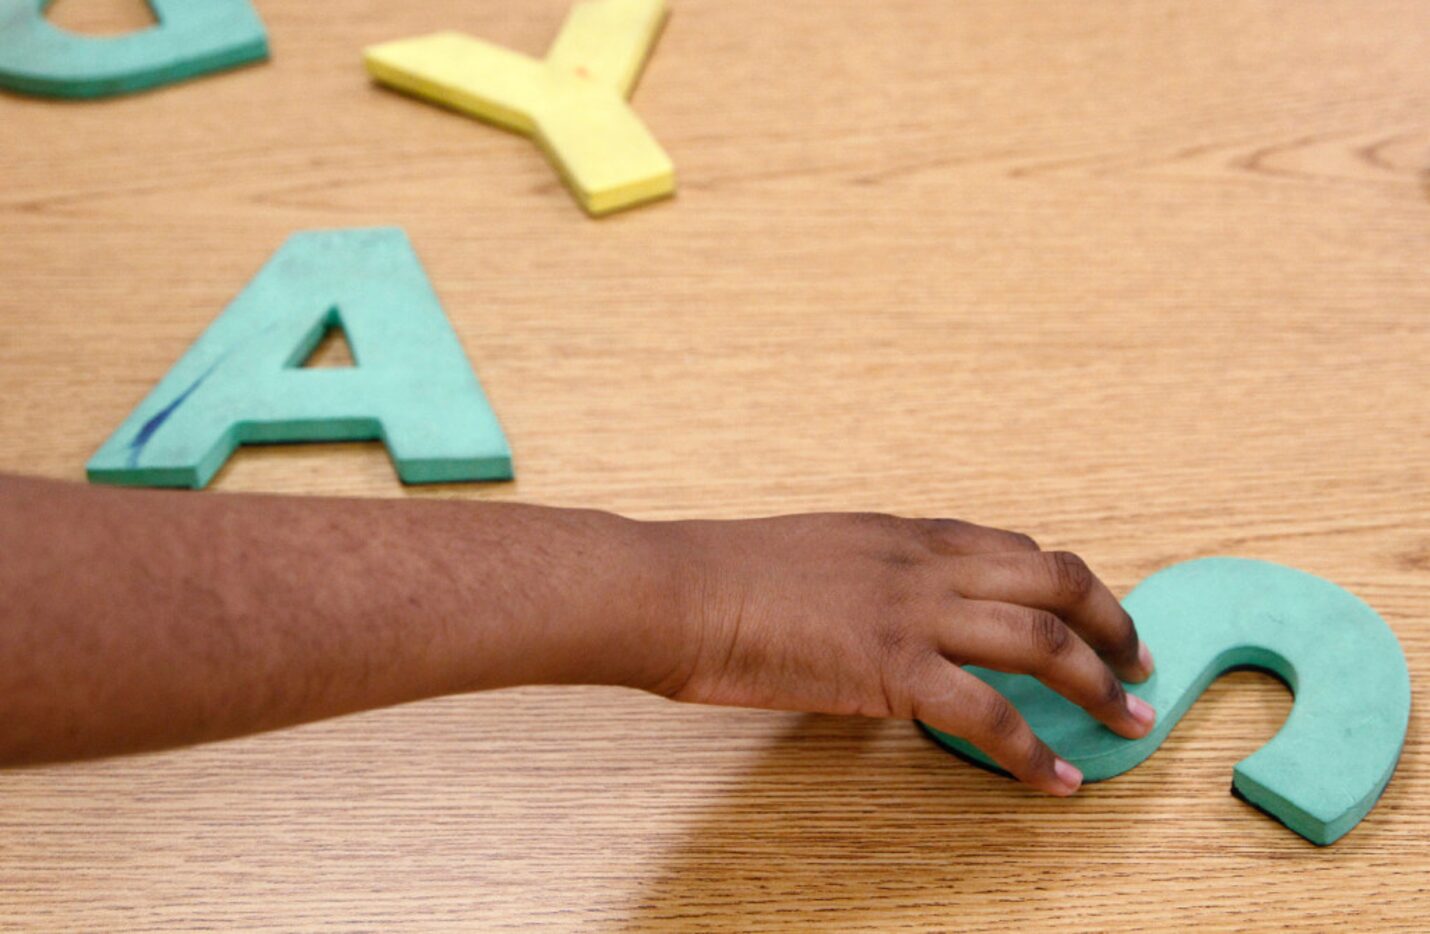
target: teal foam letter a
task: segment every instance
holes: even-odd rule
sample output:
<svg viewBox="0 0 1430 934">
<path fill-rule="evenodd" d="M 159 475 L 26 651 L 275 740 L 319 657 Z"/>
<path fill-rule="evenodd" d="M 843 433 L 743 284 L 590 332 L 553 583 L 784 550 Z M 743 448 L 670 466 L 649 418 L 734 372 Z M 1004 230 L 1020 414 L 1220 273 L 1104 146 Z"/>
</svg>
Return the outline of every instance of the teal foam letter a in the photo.
<svg viewBox="0 0 1430 934">
<path fill-rule="evenodd" d="M 249 0 L 148 0 L 158 24 L 126 35 L 107 37 L 81 36 L 56 27 L 43 15 L 52 0 L 0 0 L 0 87 L 35 95 L 71 98 L 96 98 L 132 92 L 267 58 L 267 32 Z"/>
<path fill-rule="evenodd" d="M 204 487 L 240 443 L 384 440 L 403 483 L 421 483 L 510 479 L 512 472 L 510 449 L 499 424 L 405 234 L 397 228 L 304 232 L 292 236 L 87 464 L 92 482 L 145 486 Z M 305 368 L 301 366 L 329 328 L 343 329 L 356 365 L 344 368 Z"/>
</svg>

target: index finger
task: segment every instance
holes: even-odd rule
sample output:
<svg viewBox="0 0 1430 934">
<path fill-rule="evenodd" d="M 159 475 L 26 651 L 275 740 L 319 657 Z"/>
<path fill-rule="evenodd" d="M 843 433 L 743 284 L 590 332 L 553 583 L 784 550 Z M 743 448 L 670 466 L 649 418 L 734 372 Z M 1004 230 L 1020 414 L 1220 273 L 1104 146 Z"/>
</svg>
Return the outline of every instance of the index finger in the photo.
<svg viewBox="0 0 1430 934">
<path fill-rule="evenodd" d="M 929 669 L 922 680 L 913 687 L 917 701 L 915 718 L 940 731 L 969 740 L 1003 769 L 1024 783 L 1055 796 L 1067 796 L 1076 792 L 1084 779 L 1080 771 L 1057 755 L 1037 737 L 1013 704 L 986 683 L 950 663 L 937 663 Z"/>
<path fill-rule="evenodd" d="M 1121 679 L 1134 682 L 1145 681 L 1155 668 L 1150 651 L 1139 637 L 1133 620 L 1106 586 L 1078 556 L 1066 552 L 1025 552 L 960 557 L 952 563 L 955 586 L 960 594 L 971 599 L 1013 603 L 1057 614 L 1108 663 Z"/>
</svg>

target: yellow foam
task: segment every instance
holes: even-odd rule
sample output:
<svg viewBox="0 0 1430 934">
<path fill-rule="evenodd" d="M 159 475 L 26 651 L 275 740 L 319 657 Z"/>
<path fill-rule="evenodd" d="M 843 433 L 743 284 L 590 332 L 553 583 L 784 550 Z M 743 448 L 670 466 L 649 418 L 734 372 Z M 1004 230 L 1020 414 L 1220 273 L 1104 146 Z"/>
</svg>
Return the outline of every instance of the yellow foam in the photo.
<svg viewBox="0 0 1430 934">
<path fill-rule="evenodd" d="M 382 84 L 533 137 L 548 154 L 587 213 L 601 216 L 675 193 L 674 164 L 626 102 L 667 15 L 666 0 L 585 0 L 576 3 L 544 61 L 460 33 L 448 32 L 385 43 L 365 50 L 365 65 L 372 76 Z"/>
</svg>

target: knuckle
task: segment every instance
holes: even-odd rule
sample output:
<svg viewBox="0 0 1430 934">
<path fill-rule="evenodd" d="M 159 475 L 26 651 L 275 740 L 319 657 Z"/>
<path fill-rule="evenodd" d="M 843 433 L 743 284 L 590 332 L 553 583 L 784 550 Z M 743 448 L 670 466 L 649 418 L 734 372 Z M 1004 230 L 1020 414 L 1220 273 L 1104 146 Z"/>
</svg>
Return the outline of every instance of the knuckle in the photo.
<svg viewBox="0 0 1430 934">
<path fill-rule="evenodd" d="M 848 520 L 855 525 L 867 527 L 876 530 L 897 530 L 907 521 L 891 514 L 874 512 L 848 513 Z"/>
<path fill-rule="evenodd" d="M 1040 547 L 1037 542 L 1032 536 L 1018 532 L 1009 532 L 1008 534 L 1010 541 L 1015 550 L 1026 551 L 1039 551 Z"/>
<path fill-rule="evenodd" d="M 1104 707 L 1113 708 L 1119 708 L 1125 706 L 1126 702 L 1125 689 L 1121 682 L 1108 670 L 1104 675 L 1104 679 L 1099 689 L 1098 703 Z"/>
<path fill-rule="evenodd" d="M 1025 765 L 1030 775 L 1047 774 L 1054 772 L 1055 757 L 1050 747 L 1030 733 L 1030 741 L 1031 747 L 1027 753 Z"/>
<path fill-rule="evenodd" d="M 1130 618 L 1125 616 L 1119 624 L 1115 636 L 1115 654 L 1121 658 L 1130 662 L 1136 660 L 1140 642 L 1134 626 Z"/>
<path fill-rule="evenodd" d="M 1019 734 L 1021 723 L 1021 717 L 1012 703 L 1001 695 L 996 695 L 988 701 L 983 722 L 986 733 L 991 740 L 1000 745 L 1005 745 Z"/>
<path fill-rule="evenodd" d="M 926 548 L 936 553 L 943 554 L 953 553 L 957 551 L 961 543 L 967 536 L 969 524 L 959 520 L 939 518 L 917 520 L 915 525 Z"/>
<path fill-rule="evenodd" d="M 1068 552 L 1055 552 L 1050 555 L 1050 559 L 1057 589 L 1060 594 L 1073 599 L 1080 599 L 1089 595 L 1093 589 L 1095 577 L 1086 562 L 1075 554 Z"/>
<path fill-rule="evenodd" d="M 1039 612 L 1033 618 L 1030 631 L 1032 642 L 1038 655 L 1046 660 L 1054 660 L 1063 658 L 1072 650 L 1076 638 L 1066 624 L 1059 618 L 1051 613 Z"/>
<path fill-rule="evenodd" d="M 1028 623 L 1029 611 L 1024 608 L 1000 603 L 988 607 L 986 611 L 989 618 L 1011 630 L 1017 631 Z M 1030 611 L 1036 615 L 1042 615 L 1042 611 Z M 967 601 L 964 597 L 958 596 L 959 601 Z"/>
</svg>

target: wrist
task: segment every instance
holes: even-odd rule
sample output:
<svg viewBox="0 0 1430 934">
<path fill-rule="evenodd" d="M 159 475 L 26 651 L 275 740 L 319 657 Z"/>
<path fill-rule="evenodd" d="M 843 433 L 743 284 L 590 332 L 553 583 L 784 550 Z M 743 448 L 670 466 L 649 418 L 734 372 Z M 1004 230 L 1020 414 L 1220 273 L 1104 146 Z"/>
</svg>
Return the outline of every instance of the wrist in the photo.
<svg viewBox="0 0 1430 934">
<path fill-rule="evenodd" d="M 530 625 L 540 633 L 537 652 L 545 658 L 526 667 L 525 683 L 603 684 L 624 686 L 656 693 L 667 693 L 669 684 L 679 685 L 688 648 L 686 615 L 682 610 L 682 563 L 687 552 L 675 523 L 637 521 L 600 510 L 543 510 L 545 520 L 529 528 L 531 549 L 545 555 L 532 583 L 542 596 L 532 610 Z"/>
<path fill-rule="evenodd" d="M 670 696 L 686 682 L 699 646 L 698 616 L 689 612 L 688 583 L 694 548 L 681 523 L 637 521 L 602 511 L 494 504 L 481 506 L 475 527 L 471 507 L 464 504 L 461 568 L 443 576 L 457 584 L 456 604 L 465 608 L 467 623 L 462 628 L 451 690 L 466 691 L 534 684 L 601 684 L 625 686 Z"/>
<path fill-rule="evenodd" d="M 606 517 L 615 523 L 602 534 L 603 540 L 616 542 L 622 557 L 614 560 L 608 582 L 613 589 L 608 604 L 613 610 L 607 615 L 608 636 L 601 649 L 606 661 L 597 667 L 611 672 L 605 681 L 668 697 L 676 695 L 691 676 L 700 646 L 699 615 L 693 611 L 691 580 L 699 577 L 699 550 L 685 523 L 632 520 L 613 515 Z"/>
<path fill-rule="evenodd" d="M 661 588 L 662 624 L 649 641 L 652 653 L 648 670 L 652 675 L 636 687 L 673 699 L 686 700 L 702 692 L 696 682 L 710 677 L 716 659 L 729 660 L 732 633 L 729 621 L 738 619 L 739 612 L 721 583 L 721 534 L 731 523 L 695 520 L 643 524 L 656 554 L 652 564 L 662 569 L 663 582 Z"/>
</svg>

